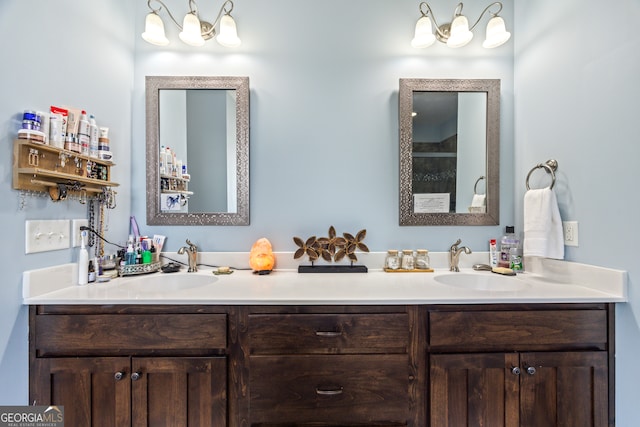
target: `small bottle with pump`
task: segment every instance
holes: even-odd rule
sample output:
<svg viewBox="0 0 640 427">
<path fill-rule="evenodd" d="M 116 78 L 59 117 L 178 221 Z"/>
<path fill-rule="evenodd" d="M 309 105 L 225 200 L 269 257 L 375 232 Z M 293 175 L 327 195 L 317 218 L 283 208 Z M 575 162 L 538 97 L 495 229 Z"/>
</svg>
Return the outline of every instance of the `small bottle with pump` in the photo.
<svg viewBox="0 0 640 427">
<path fill-rule="evenodd" d="M 133 247 L 133 237 L 131 234 L 129 237 L 128 244 L 125 256 L 125 265 L 135 265 L 136 261 L 136 254 Z"/>
<path fill-rule="evenodd" d="M 81 247 L 79 252 L 78 261 L 78 285 L 87 285 L 88 281 L 88 267 L 89 263 L 88 256 L 88 252 L 86 248 L 87 231 L 82 229 L 81 234 Z"/>
</svg>

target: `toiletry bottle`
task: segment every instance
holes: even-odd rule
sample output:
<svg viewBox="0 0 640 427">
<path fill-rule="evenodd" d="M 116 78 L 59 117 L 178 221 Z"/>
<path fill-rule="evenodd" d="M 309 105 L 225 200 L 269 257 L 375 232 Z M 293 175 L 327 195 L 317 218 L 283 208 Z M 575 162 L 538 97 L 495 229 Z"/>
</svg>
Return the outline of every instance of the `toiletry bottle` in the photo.
<svg viewBox="0 0 640 427">
<path fill-rule="evenodd" d="M 82 110 L 79 122 L 78 131 L 78 142 L 80 145 L 80 151 L 82 155 L 89 156 L 90 154 L 90 123 L 87 117 L 86 111 Z"/>
<path fill-rule="evenodd" d="M 130 239 L 127 249 L 126 254 L 126 260 L 125 264 L 128 265 L 134 265 L 136 262 L 136 255 L 133 247 L 133 243 Z"/>
<path fill-rule="evenodd" d="M 490 263 L 491 267 L 497 267 L 498 265 L 498 254 L 497 243 L 496 239 L 490 239 L 489 244 L 490 242 Z"/>
<path fill-rule="evenodd" d="M 516 237 L 514 232 L 515 228 L 514 226 L 506 226 L 506 231 L 505 235 L 501 237 L 500 254 L 500 258 L 498 261 L 498 266 L 508 268 L 510 267 L 510 251 L 511 247 L 517 247 L 518 243 L 518 239 Z"/>
<path fill-rule="evenodd" d="M 89 262 L 88 257 L 88 252 L 86 248 L 86 243 L 87 231 L 82 229 L 81 234 L 81 247 L 79 252 L 78 261 L 78 285 L 86 285 L 88 282 L 88 266 Z"/>
<path fill-rule="evenodd" d="M 95 282 L 96 278 L 96 274 L 94 266 L 93 260 L 90 260 L 88 266 L 88 282 L 91 283 Z"/>
<path fill-rule="evenodd" d="M 99 144 L 99 133 L 95 118 L 92 113 L 89 120 L 90 126 L 90 139 L 89 152 L 89 156 L 93 158 L 98 158 Z"/>
<path fill-rule="evenodd" d="M 519 247 L 515 246 L 510 248 L 510 268 L 517 273 L 519 273 L 523 271 L 522 257 L 519 251 Z"/>
</svg>

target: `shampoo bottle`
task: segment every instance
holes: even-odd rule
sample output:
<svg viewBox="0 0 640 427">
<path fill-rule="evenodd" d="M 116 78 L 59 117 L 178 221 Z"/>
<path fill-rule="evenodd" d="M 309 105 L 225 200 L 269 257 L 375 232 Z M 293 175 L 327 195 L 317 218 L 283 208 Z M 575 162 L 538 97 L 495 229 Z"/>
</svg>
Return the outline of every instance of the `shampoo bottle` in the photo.
<svg viewBox="0 0 640 427">
<path fill-rule="evenodd" d="M 81 230 L 81 247 L 79 252 L 78 263 L 78 285 L 86 285 L 88 282 L 88 252 L 85 245 L 86 245 L 87 230 Z"/>
</svg>

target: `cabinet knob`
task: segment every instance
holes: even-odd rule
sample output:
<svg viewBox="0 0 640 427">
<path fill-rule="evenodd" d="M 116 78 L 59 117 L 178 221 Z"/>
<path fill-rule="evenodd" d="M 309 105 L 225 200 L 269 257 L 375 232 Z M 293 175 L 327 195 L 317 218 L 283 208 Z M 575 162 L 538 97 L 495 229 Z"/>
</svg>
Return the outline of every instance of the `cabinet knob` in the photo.
<svg viewBox="0 0 640 427">
<path fill-rule="evenodd" d="M 527 373 L 530 375 L 534 375 L 536 372 L 536 368 L 532 366 L 528 366 L 526 369 Z"/>
<path fill-rule="evenodd" d="M 131 379 L 134 381 L 136 381 L 140 379 L 141 377 L 141 373 L 137 372 L 135 372 L 131 374 Z"/>
<path fill-rule="evenodd" d="M 114 374 L 114 378 L 116 381 L 120 381 L 124 376 L 124 373 L 119 371 Z"/>
<path fill-rule="evenodd" d="M 343 393 L 343 387 L 329 388 L 324 388 L 316 387 L 316 393 L 319 395 L 328 396 L 332 396 L 339 395 Z"/>
<path fill-rule="evenodd" d="M 521 371 L 519 367 L 517 366 L 513 366 L 511 370 L 511 373 L 514 375 L 519 376 L 521 373 Z"/>
<path fill-rule="evenodd" d="M 342 332 L 336 331 L 317 331 L 315 332 L 316 336 L 325 337 L 338 337 L 342 335 Z"/>
</svg>

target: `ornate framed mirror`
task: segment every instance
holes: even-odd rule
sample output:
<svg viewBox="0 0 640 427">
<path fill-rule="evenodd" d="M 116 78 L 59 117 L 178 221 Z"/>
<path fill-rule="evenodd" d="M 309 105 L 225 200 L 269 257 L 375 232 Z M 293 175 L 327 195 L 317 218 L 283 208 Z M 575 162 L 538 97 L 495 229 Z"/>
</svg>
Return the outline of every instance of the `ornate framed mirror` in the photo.
<svg viewBox="0 0 640 427">
<path fill-rule="evenodd" d="M 147 223 L 151 225 L 249 225 L 249 77 L 159 76 L 146 76 L 146 159 L 147 181 Z"/>
<path fill-rule="evenodd" d="M 492 79 L 403 79 L 399 82 L 400 179 L 400 225 L 499 225 L 499 188 L 500 80 Z"/>
</svg>

